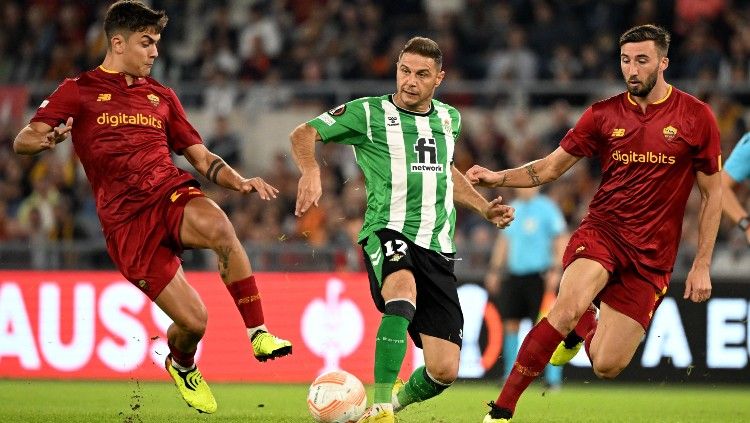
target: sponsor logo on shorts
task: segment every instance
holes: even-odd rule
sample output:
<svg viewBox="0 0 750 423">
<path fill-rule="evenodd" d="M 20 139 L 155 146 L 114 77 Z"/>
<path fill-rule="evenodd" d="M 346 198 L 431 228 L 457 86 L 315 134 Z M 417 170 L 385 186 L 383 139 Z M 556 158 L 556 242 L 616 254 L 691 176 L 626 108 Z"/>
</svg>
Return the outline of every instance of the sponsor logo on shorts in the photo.
<svg viewBox="0 0 750 423">
<path fill-rule="evenodd" d="M 402 254 L 394 253 L 390 259 L 389 261 L 393 262 L 397 262 L 401 260 L 400 259 L 404 257 Z"/>
<path fill-rule="evenodd" d="M 576 254 L 581 252 L 585 250 L 585 246 L 579 246 L 575 251 Z"/>
<path fill-rule="evenodd" d="M 138 285 L 142 290 L 147 291 L 148 289 L 148 283 L 146 280 L 142 279 L 137 282 Z"/>
</svg>

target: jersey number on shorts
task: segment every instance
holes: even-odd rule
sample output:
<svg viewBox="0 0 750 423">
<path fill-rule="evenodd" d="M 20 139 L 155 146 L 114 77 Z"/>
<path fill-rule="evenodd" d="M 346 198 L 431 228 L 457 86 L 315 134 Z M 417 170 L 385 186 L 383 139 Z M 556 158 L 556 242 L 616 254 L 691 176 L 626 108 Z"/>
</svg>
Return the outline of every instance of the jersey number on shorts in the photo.
<svg viewBox="0 0 750 423">
<path fill-rule="evenodd" d="M 391 240 L 387 241 L 384 245 L 386 250 L 385 255 L 386 257 L 390 257 L 397 253 L 398 253 L 402 256 L 406 254 L 407 248 L 407 243 L 401 240 L 397 239 L 395 240 Z M 395 249 L 393 248 L 395 243 Z"/>
</svg>

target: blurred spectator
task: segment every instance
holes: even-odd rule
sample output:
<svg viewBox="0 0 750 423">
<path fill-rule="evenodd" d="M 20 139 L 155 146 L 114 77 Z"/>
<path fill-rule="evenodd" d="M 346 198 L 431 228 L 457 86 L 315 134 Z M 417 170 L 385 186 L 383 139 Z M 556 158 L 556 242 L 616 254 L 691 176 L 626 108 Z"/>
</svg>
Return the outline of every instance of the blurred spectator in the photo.
<svg viewBox="0 0 750 423">
<path fill-rule="evenodd" d="M 229 119 L 226 115 L 217 115 L 214 121 L 214 126 L 213 133 L 207 137 L 205 143 L 207 148 L 214 153 L 221 157 L 233 168 L 240 170 L 245 169 L 242 160 L 242 150 L 240 137 L 231 127 Z"/>
<path fill-rule="evenodd" d="M 275 15 L 266 13 L 267 12 L 261 2 L 255 2 L 249 6 L 246 23 L 243 26 L 239 39 L 239 55 L 244 61 L 257 54 L 257 49 L 262 48 L 265 55 L 272 59 L 276 58 L 281 52 L 283 44 L 283 36 L 281 32 L 277 21 Z"/>
<path fill-rule="evenodd" d="M 535 80 L 538 72 L 537 63 L 538 60 L 536 54 L 526 45 L 526 34 L 522 27 L 516 27 L 511 28 L 508 36 L 507 47 L 498 50 L 492 54 L 488 64 L 487 79 L 492 80 L 508 81 L 524 83 L 528 83 Z"/>
<path fill-rule="evenodd" d="M 550 153 L 558 147 L 560 142 L 567 133 L 573 126 L 570 117 L 570 106 L 566 100 L 557 100 L 550 106 L 549 126 L 544 133 L 540 134 L 540 141 L 543 149 L 539 154 L 545 155 Z"/>
</svg>

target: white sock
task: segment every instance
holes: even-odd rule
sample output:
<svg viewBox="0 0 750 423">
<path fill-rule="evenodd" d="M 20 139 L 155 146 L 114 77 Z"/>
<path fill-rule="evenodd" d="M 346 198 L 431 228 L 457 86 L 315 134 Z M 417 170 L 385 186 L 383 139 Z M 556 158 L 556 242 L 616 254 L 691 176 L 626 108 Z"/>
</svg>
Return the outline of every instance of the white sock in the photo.
<svg viewBox="0 0 750 423">
<path fill-rule="evenodd" d="M 172 360 L 172 364 L 171 362 L 172 367 L 181 372 L 187 372 L 192 370 L 196 368 L 196 364 L 195 363 L 189 368 L 183 366 L 178 363 L 173 359 Z"/>
<path fill-rule="evenodd" d="M 249 339 L 252 340 L 252 339 L 256 332 L 260 331 L 261 330 L 267 332 L 268 332 L 267 328 L 264 323 L 263 325 L 258 326 L 251 328 L 247 328 L 247 334 Z"/>
</svg>

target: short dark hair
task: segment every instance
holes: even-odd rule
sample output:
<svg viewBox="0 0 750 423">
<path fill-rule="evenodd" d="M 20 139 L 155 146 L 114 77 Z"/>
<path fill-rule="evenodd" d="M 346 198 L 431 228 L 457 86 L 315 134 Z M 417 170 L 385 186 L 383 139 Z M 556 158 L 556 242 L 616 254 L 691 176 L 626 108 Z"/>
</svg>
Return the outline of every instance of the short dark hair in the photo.
<svg viewBox="0 0 750 423">
<path fill-rule="evenodd" d="M 442 53 L 437 43 L 431 39 L 424 37 L 412 37 L 405 45 L 399 54 L 399 60 L 404 53 L 413 53 L 424 57 L 431 58 L 435 61 L 438 69 L 440 69 L 442 65 Z"/>
<path fill-rule="evenodd" d="M 671 39 L 670 33 L 662 27 L 651 24 L 646 24 L 631 28 L 622 34 L 619 41 L 620 48 L 624 44 L 633 42 L 654 41 L 658 51 L 661 56 L 667 56 Z"/>
<path fill-rule="evenodd" d="M 126 32 L 131 33 L 144 31 L 148 29 L 153 29 L 156 34 L 161 33 L 167 23 L 168 19 L 165 11 L 155 11 L 137 0 L 119 0 L 111 5 L 108 9 L 104 21 L 104 30 L 109 41 L 117 33 Z"/>
</svg>

